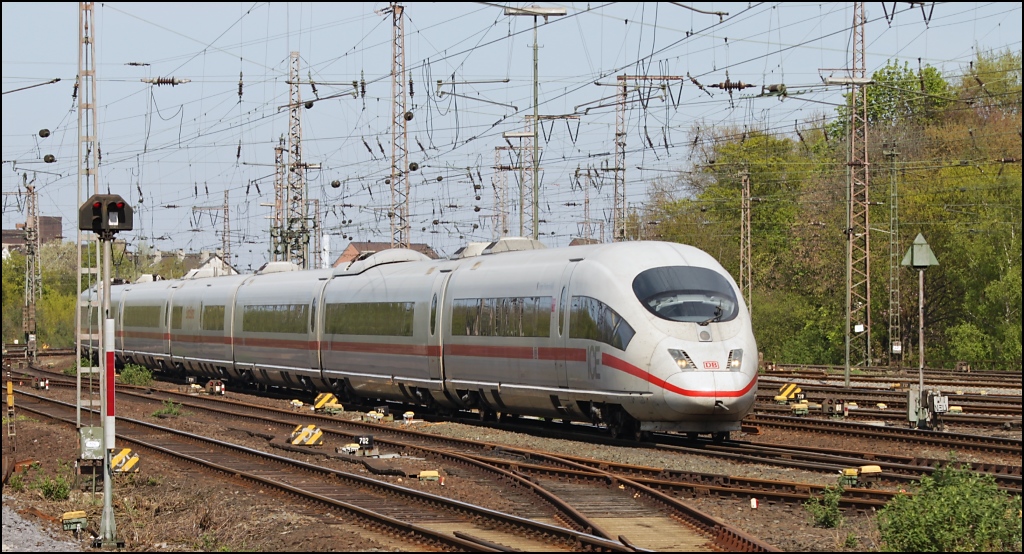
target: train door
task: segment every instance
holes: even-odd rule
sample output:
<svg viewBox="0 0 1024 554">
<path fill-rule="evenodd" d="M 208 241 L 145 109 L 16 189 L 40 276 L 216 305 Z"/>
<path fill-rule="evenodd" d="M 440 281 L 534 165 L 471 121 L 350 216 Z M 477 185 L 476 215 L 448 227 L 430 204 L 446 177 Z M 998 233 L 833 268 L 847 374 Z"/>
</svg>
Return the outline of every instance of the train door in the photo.
<svg viewBox="0 0 1024 554">
<path fill-rule="evenodd" d="M 242 316 L 241 307 L 238 303 L 238 296 L 243 287 L 249 284 L 255 279 L 256 275 L 245 279 L 233 288 L 232 292 L 229 298 L 225 303 L 224 326 L 224 339 L 229 349 L 227 353 L 227 359 L 230 364 L 229 369 L 234 369 L 234 371 L 240 375 L 249 369 L 242 366 L 238 365 L 238 358 L 237 347 L 239 344 L 240 333 L 242 329 L 241 322 Z M 251 366 L 253 370 L 255 366 Z"/>
<path fill-rule="evenodd" d="M 309 367 L 317 371 L 322 379 L 322 359 L 321 350 L 323 334 L 323 325 L 319 322 L 324 321 L 324 317 L 321 313 L 323 310 L 323 296 L 326 285 L 330 279 L 324 277 L 314 288 L 310 309 L 309 336 Z"/>
<path fill-rule="evenodd" d="M 567 363 L 568 359 L 567 351 L 568 327 L 570 300 L 570 283 L 572 274 L 577 265 L 578 259 L 573 259 L 564 269 L 559 282 L 560 286 L 557 290 L 557 315 L 554 319 L 558 329 L 555 335 L 555 349 L 557 353 L 555 357 L 555 370 L 559 388 L 568 389 Z M 560 398 L 565 405 L 569 400 Z"/>
<path fill-rule="evenodd" d="M 444 307 L 446 303 L 446 292 L 452 274 L 450 270 L 442 270 L 433 283 L 429 305 L 429 319 L 427 333 L 427 348 L 428 368 L 430 379 L 440 382 L 444 380 L 443 340 L 446 321 L 444 317 Z"/>
<path fill-rule="evenodd" d="M 168 369 L 174 365 L 171 359 L 171 335 L 173 315 L 173 294 L 176 288 L 175 286 L 169 291 L 169 298 L 165 303 L 164 310 L 163 328 L 161 331 L 160 346 L 157 353 L 161 355 L 160 361 L 167 366 L 163 369 Z"/>
</svg>

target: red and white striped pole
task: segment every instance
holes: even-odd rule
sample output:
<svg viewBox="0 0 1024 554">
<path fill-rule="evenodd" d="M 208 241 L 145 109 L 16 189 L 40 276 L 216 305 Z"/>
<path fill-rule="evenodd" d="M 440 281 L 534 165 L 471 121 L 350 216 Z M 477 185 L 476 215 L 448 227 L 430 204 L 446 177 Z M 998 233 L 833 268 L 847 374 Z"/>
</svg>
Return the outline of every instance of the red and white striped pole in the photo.
<svg viewBox="0 0 1024 554">
<path fill-rule="evenodd" d="M 102 315 L 103 327 L 101 368 L 103 375 L 101 380 L 102 420 L 104 441 L 103 492 L 103 507 L 100 524 L 100 541 L 102 545 L 116 545 L 116 526 L 113 507 L 113 477 L 112 458 L 115 445 L 115 417 L 114 402 L 115 392 L 114 388 L 115 374 L 114 351 L 114 320 L 111 315 L 110 291 L 111 287 L 111 247 L 113 240 L 113 233 L 108 231 L 100 234 L 103 252 L 103 278 Z"/>
<path fill-rule="evenodd" d="M 115 365 L 114 318 L 104 318 L 103 339 L 104 358 L 105 360 L 104 375 L 106 394 L 104 401 L 104 417 L 103 424 L 105 449 L 109 452 L 115 448 Z"/>
</svg>

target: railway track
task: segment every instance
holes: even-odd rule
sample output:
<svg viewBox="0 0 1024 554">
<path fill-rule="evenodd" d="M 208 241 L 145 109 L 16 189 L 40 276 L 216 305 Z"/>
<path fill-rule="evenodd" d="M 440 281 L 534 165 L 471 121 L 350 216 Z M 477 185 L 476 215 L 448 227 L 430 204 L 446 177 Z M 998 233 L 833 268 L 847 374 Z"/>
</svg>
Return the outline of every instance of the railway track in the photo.
<svg viewBox="0 0 1024 554">
<path fill-rule="evenodd" d="M 827 419 L 808 419 L 796 416 L 783 416 L 763 414 L 752 414 L 745 419 L 745 423 L 755 426 L 769 426 L 803 431 L 854 436 L 912 444 L 934 446 L 960 451 L 1003 454 L 1020 458 L 1022 449 L 1022 440 L 978 435 L 960 434 L 895 427 L 885 427 Z"/>
<path fill-rule="evenodd" d="M 947 464 L 950 460 L 913 456 L 890 455 L 881 453 L 806 447 L 791 447 L 751 441 L 732 440 L 721 443 L 705 440 L 694 440 L 671 434 L 652 435 L 651 440 L 640 443 L 610 439 L 599 432 L 567 431 L 561 424 L 521 426 L 501 424 L 496 426 L 502 429 L 559 438 L 693 455 L 711 456 L 741 463 L 771 465 L 834 474 L 843 469 L 865 465 L 879 465 L 883 471 L 879 482 L 881 486 L 890 485 L 894 488 L 913 482 Z M 1012 492 L 1021 490 L 1022 466 L 993 463 L 964 463 L 974 471 L 991 475 L 1000 487 Z M 777 481 L 758 482 L 727 476 L 679 472 L 684 474 L 673 479 L 693 484 L 749 481 L 752 488 L 770 489 L 780 487 Z M 824 487 L 801 485 L 795 490 L 810 490 L 812 494 L 819 494 Z M 721 491 L 728 497 L 729 491 Z"/>
<path fill-rule="evenodd" d="M 1021 384 L 1019 372 L 975 372 L 969 373 L 946 370 L 928 369 L 923 373 L 925 388 L 943 387 L 954 390 L 964 387 L 1021 389 Z M 903 389 L 918 385 L 921 376 L 916 369 L 892 370 L 885 368 L 870 368 L 866 370 L 858 368 L 855 372 L 851 372 L 850 382 L 877 388 L 888 388 L 896 384 Z M 831 366 L 785 366 L 777 365 L 775 371 L 766 371 L 759 374 L 759 378 L 767 380 L 786 380 L 845 381 L 844 368 Z"/>
<path fill-rule="evenodd" d="M 881 402 L 893 407 L 900 406 L 905 407 L 908 392 L 904 390 L 894 390 L 851 388 L 800 383 L 799 385 L 808 400 L 818 401 L 828 396 L 840 397 L 844 400 L 863 402 L 868 405 Z M 950 397 L 951 403 L 962 405 L 966 407 L 974 405 L 1020 409 L 1023 397 L 1019 394 L 986 394 L 970 393 L 958 394 L 954 390 Z M 793 383 L 789 380 L 771 381 L 763 378 L 759 381 L 758 402 L 773 402 L 775 397 L 782 385 Z"/>
<path fill-rule="evenodd" d="M 522 550 L 595 551 L 632 551 L 625 544 L 558 526 L 488 509 L 429 493 L 229 443 L 134 419 L 118 418 L 118 439 L 136 447 L 170 456 L 224 476 L 271 488 L 280 494 L 308 504 L 318 504 L 360 519 L 364 524 L 411 542 L 419 548 L 427 547 L 445 550 L 491 550 L 493 546 Z M 74 425 L 74 406 L 37 395 L 20 393 L 20 409 Z"/>
<path fill-rule="evenodd" d="M 262 429 L 272 424 L 285 429 L 314 420 L 327 435 L 337 435 L 340 443 L 349 442 L 356 436 L 374 432 L 375 443 L 390 452 L 413 453 L 480 472 L 483 466 L 491 474 L 488 479 L 515 485 L 524 490 L 534 489 L 536 495 L 556 505 L 560 513 L 555 519 L 560 522 L 569 521 L 576 528 L 585 527 L 585 534 L 644 549 L 699 549 L 706 543 L 717 549 L 749 551 L 767 551 L 771 548 L 657 490 L 650 489 L 646 483 L 635 483 L 623 478 L 612 478 L 595 469 L 589 471 L 586 479 L 563 473 L 552 479 L 550 470 L 541 476 L 534 473 L 534 468 L 518 467 L 509 470 L 507 461 L 489 459 L 481 455 L 489 447 L 472 441 L 461 441 L 369 424 L 233 402 L 207 397 L 194 397 L 168 392 L 157 392 L 151 395 L 126 392 L 122 388 L 118 402 L 124 402 L 130 395 L 141 401 L 159 402 L 177 398 L 186 409 L 201 410 L 220 421 L 232 418 L 256 421 Z M 325 451 L 304 447 L 290 447 L 303 454 L 323 455 Z M 458 445 L 476 452 L 472 456 L 457 451 L 451 445 Z M 653 524 L 661 530 L 655 536 L 648 532 Z M 414 444 L 410 436 L 433 445 Z M 390 435 L 406 437 L 405 441 L 394 440 Z M 460 468 L 460 479 L 468 478 Z"/>
<path fill-rule="evenodd" d="M 902 456 L 889 456 L 873 452 L 830 451 L 826 449 L 791 448 L 733 441 L 723 445 L 717 445 L 708 441 L 691 441 L 677 435 L 663 434 L 655 437 L 656 443 L 632 443 L 610 439 L 600 432 L 592 432 L 584 426 L 542 425 L 519 425 L 503 423 L 499 426 L 517 432 L 540 433 L 553 438 L 564 438 L 609 444 L 630 445 L 634 447 L 657 448 L 679 452 L 724 458 L 739 462 L 768 464 L 831 473 L 852 466 L 871 464 L 881 465 L 883 470 L 882 481 L 895 486 L 916 480 L 948 462 L 944 460 Z M 887 433 L 897 433 L 901 441 L 910 442 L 921 440 L 928 444 L 974 451 L 992 452 L 989 442 L 977 437 L 967 436 L 967 440 L 956 441 L 953 434 L 916 434 L 913 430 L 887 427 L 861 426 L 860 430 L 865 436 L 887 438 Z M 977 463 L 970 466 L 976 471 L 993 475 L 1001 487 L 1012 491 L 1021 489 L 1021 466 Z M 752 424 L 792 427 L 802 421 L 808 421 L 806 428 L 814 432 L 825 430 L 835 431 L 834 421 L 822 421 L 822 427 L 804 418 L 786 418 L 770 419 L 766 417 L 747 420 Z M 722 481 L 722 476 L 690 475 L 672 478 L 687 485 Z M 355 430 L 350 433 L 350 438 L 364 432 L 391 433 L 391 428 L 380 428 L 358 422 L 349 422 Z M 208 403 L 214 400 L 170 392 L 163 393 L 180 401 Z M 753 484 L 748 490 L 777 490 L 780 486 L 774 482 Z M 793 487 L 802 494 L 819 494 L 821 487 Z M 271 413 L 274 409 L 252 405 L 251 410 Z M 1014 443 L 1019 457 L 1019 441 L 1010 441 L 1008 452 L 1013 453 Z M 730 490 L 714 491 L 727 496 L 735 496 Z M 465 423 L 488 426 L 492 424 L 465 420 Z M 430 440 L 437 444 L 438 438 L 432 434 Z M 125 394 L 126 388 L 121 386 L 120 391 Z M 277 414 L 290 412 L 277 410 Z"/>
<path fill-rule="evenodd" d="M 621 512 L 638 493 L 667 505 L 675 511 L 669 516 L 685 520 L 703 518 L 646 489 L 670 490 L 680 497 L 712 496 L 733 497 L 758 497 L 785 503 L 799 504 L 824 491 L 824 486 L 759 479 L 752 479 L 639 466 L 570 456 L 529 449 L 515 448 L 473 440 L 456 439 L 392 426 L 308 414 L 304 415 L 269 407 L 244 404 L 239 407 L 248 412 L 266 414 L 262 422 L 269 423 L 288 418 L 286 425 L 316 422 L 327 435 L 338 434 L 344 440 L 371 432 L 376 444 L 386 446 L 392 453 L 409 452 L 466 464 L 466 458 L 507 470 L 512 473 L 529 475 L 534 483 L 538 479 L 555 479 L 562 483 L 586 481 L 599 484 L 605 488 L 628 484 L 628 490 L 614 505 Z M 856 491 L 852 490 L 843 501 L 844 507 L 858 509 L 880 508 L 893 494 L 889 491 Z M 235 412 L 223 407 L 224 401 L 199 397 L 193 402 L 185 401 L 184 406 L 197 407 L 203 404 L 216 404 L 215 412 L 224 417 Z M 807 464 L 806 468 L 833 473 L 840 466 L 834 464 Z M 768 462 L 770 456 L 749 456 L 747 461 Z M 720 453 L 692 449 L 692 453 L 715 456 Z M 573 503 L 574 506 L 594 506 L 595 502 Z M 629 444 L 637 448 L 658 448 L 639 444 Z M 789 467 L 794 465 L 789 461 L 779 464 Z"/>
<path fill-rule="evenodd" d="M 942 424 L 968 427 L 983 428 L 1000 427 L 1008 429 L 1021 427 L 1021 415 L 1019 407 L 1015 412 L 1011 409 L 1002 410 L 994 407 L 993 411 L 1004 415 L 981 415 L 973 413 L 946 413 L 941 416 Z M 849 409 L 847 414 L 843 415 L 843 419 L 850 421 L 858 421 L 869 420 L 876 421 L 906 423 L 907 416 L 905 411 L 885 409 L 886 410 L 861 407 L 858 402 L 858 407 Z M 762 413 L 775 415 L 792 414 L 792 406 L 786 405 L 759 403 L 754 407 L 754 414 Z M 809 419 L 817 419 L 830 417 L 817 410 L 811 410 L 805 417 Z"/>
</svg>

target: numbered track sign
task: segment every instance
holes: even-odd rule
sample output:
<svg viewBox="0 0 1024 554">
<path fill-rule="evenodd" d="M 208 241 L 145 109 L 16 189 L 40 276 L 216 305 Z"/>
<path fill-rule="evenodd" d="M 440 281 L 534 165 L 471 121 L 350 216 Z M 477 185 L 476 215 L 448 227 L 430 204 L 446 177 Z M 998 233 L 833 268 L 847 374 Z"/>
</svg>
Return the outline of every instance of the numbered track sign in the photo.
<svg viewBox="0 0 1024 554">
<path fill-rule="evenodd" d="M 357 437 L 357 443 L 361 450 L 374 450 L 374 438 L 371 434 Z"/>
</svg>

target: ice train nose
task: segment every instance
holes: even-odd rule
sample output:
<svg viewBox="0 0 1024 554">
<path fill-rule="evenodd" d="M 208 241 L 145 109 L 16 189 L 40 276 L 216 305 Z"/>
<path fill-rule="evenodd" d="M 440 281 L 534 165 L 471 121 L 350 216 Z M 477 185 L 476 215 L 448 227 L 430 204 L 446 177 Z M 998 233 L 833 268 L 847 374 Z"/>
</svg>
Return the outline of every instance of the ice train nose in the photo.
<svg viewBox="0 0 1024 554">
<path fill-rule="evenodd" d="M 681 371 L 673 374 L 666 380 L 665 395 L 666 404 L 675 411 L 684 415 L 712 415 L 723 416 L 729 414 L 740 418 L 752 404 L 755 381 L 751 377 L 737 372 L 691 372 Z"/>
</svg>

